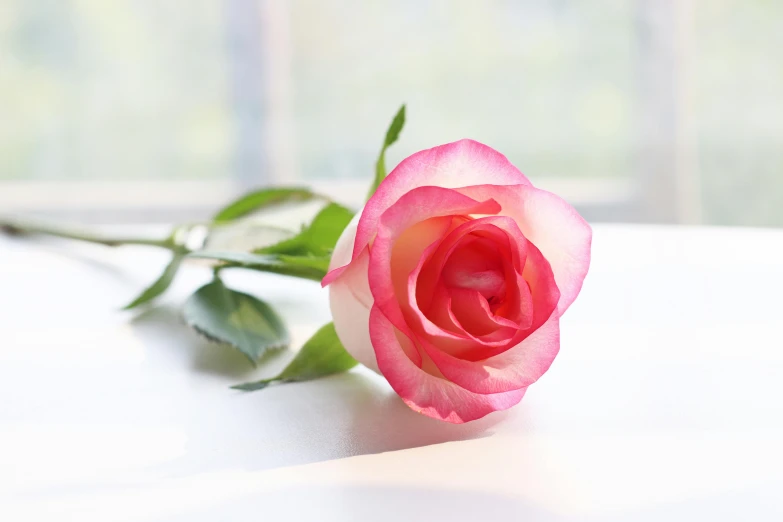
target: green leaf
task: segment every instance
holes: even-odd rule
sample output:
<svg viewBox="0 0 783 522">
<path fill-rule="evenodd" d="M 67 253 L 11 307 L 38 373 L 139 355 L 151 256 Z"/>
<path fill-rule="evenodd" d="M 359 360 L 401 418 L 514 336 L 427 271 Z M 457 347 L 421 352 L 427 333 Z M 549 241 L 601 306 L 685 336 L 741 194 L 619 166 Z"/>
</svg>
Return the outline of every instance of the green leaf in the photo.
<svg viewBox="0 0 783 522">
<path fill-rule="evenodd" d="M 274 244 L 293 237 L 298 231 L 275 226 L 256 221 L 252 218 L 246 218 L 223 224 L 211 224 L 201 249 L 217 251 L 237 251 L 248 252 L 270 244 Z"/>
<path fill-rule="evenodd" d="M 262 389 L 274 382 L 297 382 L 311 380 L 346 371 L 358 364 L 345 349 L 337 336 L 333 323 L 329 323 L 316 332 L 304 345 L 293 360 L 281 373 L 274 377 L 254 382 L 237 385 L 231 388 L 247 391 L 252 391 Z"/>
<path fill-rule="evenodd" d="M 388 147 L 396 142 L 403 127 L 405 122 L 405 114 L 406 106 L 403 104 L 394 117 L 387 131 L 383 145 L 376 164 L 375 178 L 368 194 L 367 200 L 374 194 L 378 187 L 387 175 L 385 160 L 385 153 Z"/>
<path fill-rule="evenodd" d="M 208 339 L 233 346 L 248 357 L 253 364 L 268 350 L 283 348 L 289 344 L 289 335 L 282 321 L 268 304 L 250 295 L 227 288 L 219 279 L 215 279 L 195 292 L 184 305 L 183 313 L 186 323 Z"/>
<path fill-rule="evenodd" d="M 122 309 L 129 310 L 151 301 L 165 292 L 171 284 L 185 256 L 181 253 L 176 253 L 164 270 L 160 277 L 148 287 L 135 299 L 130 303 Z"/>
<path fill-rule="evenodd" d="M 327 274 L 329 265 L 331 259 L 330 256 L 293 256 L 281 254 L 277 256 L 280 261 L 288 265 L 311 268 Z"/>
<path fill-rule="evenodd" d="M 316 194 L 307 188 L 301 187 L 275 187 L 262 189 L 245 195 L 220 210 L 213 218 L 213 222 L 218 223 L 223 223 L 231 221 L 256 211 L 273 206 L 291 202 L 302 202 L 317 199 L 329 200 L 324 196 Z"/>
<path fill-rule="evenodd" d="M 336 203 L 331 203 L 323 208 L 315 217 L 311 223 L 295 236 L 272 245 L 256 250 L 255 253 L 270 254 L 280 254 L 296 256 L 306 256 L 320 258 L 329 258 L 336 243 L 343 231 L 350 222 L 354 215 L 352 211 Z"/>
<path fill-rule="evenodd" d="M 327 273 L 328 262 L 318 258 L 310 258 L 302 256 L 293 256 L 249 253 L 241 252 L 224 252 L 198 251 L 190 253 L 187 257 L 214 260 L 222 262 L 221 268 L 244 268 L 313 280 L 320 282 Z"/>
</svg>

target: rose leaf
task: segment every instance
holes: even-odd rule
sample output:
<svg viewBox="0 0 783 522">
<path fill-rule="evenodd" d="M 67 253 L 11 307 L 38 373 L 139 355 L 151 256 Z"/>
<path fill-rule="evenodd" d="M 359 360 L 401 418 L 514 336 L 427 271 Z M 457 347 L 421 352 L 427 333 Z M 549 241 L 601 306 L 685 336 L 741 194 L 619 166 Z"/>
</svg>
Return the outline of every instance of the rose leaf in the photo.
<svg viewBox="0 0 783 522">
<path fill-rule="evenodd" d="M 326 258 L 326 263 L 328 267 L 328 260 L 335 245 L 340 236 L 355 214 L 345 207 L 336 203 L 330 203 L 320 210 L 309 225 L 303 228 L 297 235 L 272 245 L 255 250 L 254 253 L 265 254 L 276 254 L 322 258 Z"/>
<path fill-rule="evenodd" d="M 329 260 L 315 257 L 246 253 L 248 252 L 197 251 L 189 254 L 187 257 L 213 260 L 222 262 L 219 268 L 242 268 L 255 270 L 302 278 L 320 282 L 326 274 Z"/>
<path fill-rule="evenodd" d="M 286 347 L 289 343 L 289 334 L 281 319 L 268 304 L 252 296 L 228 288 L 217 278 L 196 291 L 185 303 L 183 313 L 185 322 L 204 337 L 212 341 L 232 346 L 244 354 L 255 365 L 265 352 Z"/>
<path fill-rule="evenodd" d="M 137 297 L 130 303 L 123 307 L 124 310 L 129 310 L 149 302 L 153 300 L 165 292 L 169 287 L 173 281 L 176 274 L 185 256 L 183 253 L 175 253 L 173 257 L 162 273 L 160 277 L 149 286 Z"/>
<path fill-rule="evenodd" d="M 213 223 L 226 223 L 256 211 L 286 203 L 297 202 L 304 202 L 316 199 L 329 200 L 325 196 L 319 195 L 304 187 L 273 187 L 258 190 L 244 195 L 221 209 L 213 218 Z"/>
<path fill-rule="evenodd" d="M 383 145 L 376 164 L 375 177 L 372 185 L 369 191 L 367 198 L 368 200 L 374 194 L 378 187 L 387 175 L 385 160 L 385 152 L 392 144 L 396 142 L 405 123 L 405 116 L 406 106 L 403 104 L 394 117 L 387 131 Z"/>
<path fill-rule="evenodd" d="M 357 365 L 357 361 L 345 350 L 336 333 L 333 323 L 329 323 L 320 329 L 307 341 L 288 366 L 277 376 L 259 381 L 241 384 L 231 387 L 238 390 L 249 391 L 260 390 L 275 382 L 285 383 L 311 380 L 346 371 Z"/>
</svg>

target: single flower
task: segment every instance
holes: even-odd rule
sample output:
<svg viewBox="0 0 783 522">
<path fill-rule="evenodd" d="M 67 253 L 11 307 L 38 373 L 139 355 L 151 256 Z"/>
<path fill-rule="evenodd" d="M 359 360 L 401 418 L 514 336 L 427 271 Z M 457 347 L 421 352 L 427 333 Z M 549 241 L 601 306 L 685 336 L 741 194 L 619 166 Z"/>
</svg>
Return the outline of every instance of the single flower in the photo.
<svg viewBox="0 0 783 522">
<path fill-rule="evenodd" d="M 519 403 L 528 387 L 547 371 L 559 350 L 559 319 L 578 295 L 590 262 L 591 228 L 571 206 L 556 195 L 533 187 L 529 180 L 500 153 L 476 141 L 464 140 L 412 154 L 395 168 L 345 230 L 336 245 L 323 285 L 330 288 L 330 304 L 336 331 L 344 346 L 359 362 L 381 373 L 409 407 L 431 417 L 454 423 L 467 422 Z"/>
</svg>

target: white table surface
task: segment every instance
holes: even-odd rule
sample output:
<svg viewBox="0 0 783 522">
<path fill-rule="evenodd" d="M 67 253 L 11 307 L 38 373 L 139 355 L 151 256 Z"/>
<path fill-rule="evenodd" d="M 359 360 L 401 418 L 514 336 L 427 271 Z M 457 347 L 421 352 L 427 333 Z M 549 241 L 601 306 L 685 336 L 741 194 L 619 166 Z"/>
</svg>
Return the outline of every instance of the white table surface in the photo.
<svg viewBox="0 0 783 522">
<path fill-rule="evenodd" d="M 521 520 L 532 521 L 611 520 L 620 521 L 783 520 L 783 231 L 596 225 L 592 267 L 581 296 L 562 320 L 562 350 L 549 372 L 531 388 L 519 407 L 458 427 L 421 416 L 406 408 L 383 380 L 363 369 L 314 382 L 276 386 L 252 394 L 230 390 L 229 385 L 270 374 L 285 364 L 285 355 L 254 371 L 240 355 L 202 341 L 178 320 L 177 305 L 209 275 L 203 266 L 186 267 L 161 305 L 137 314 L 117 310 L 161 270 L 165 256 L 153 250 L 127 247 L 115 250 L 66 242 L 0 239 L 0 520 L 156 521 L 279 520 Z M 290 324 L 296 347 L 329 318 L 326 294 L 316 283 L 234 270 L 227 282 L 274 302 Z"/>
</svg>

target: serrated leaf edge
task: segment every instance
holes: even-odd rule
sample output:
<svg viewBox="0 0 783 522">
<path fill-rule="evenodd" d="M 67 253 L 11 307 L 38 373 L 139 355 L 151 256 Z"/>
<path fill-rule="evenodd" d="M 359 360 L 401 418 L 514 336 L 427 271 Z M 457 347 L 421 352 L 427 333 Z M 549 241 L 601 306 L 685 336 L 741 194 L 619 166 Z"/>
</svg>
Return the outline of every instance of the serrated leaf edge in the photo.
<svg viewBox="0 0 783 522">
<path fill-rule="evenodd" d="M 269 352 L 274 352 L 282 350 L 286 348 L 290 345 L 290 341 L 274 344 L 267 345 L 259 355 L 259 359 L 255 360 L 249 355 L 240 349 L 240 347 L 235 343 L 223 339 L 190 321 L 185 320 L 185 322 L 193 331 L 206 340 L 211 343 L 231 347 L 243 355 L 255 366 L 262 356 Z"/>
</svg>

